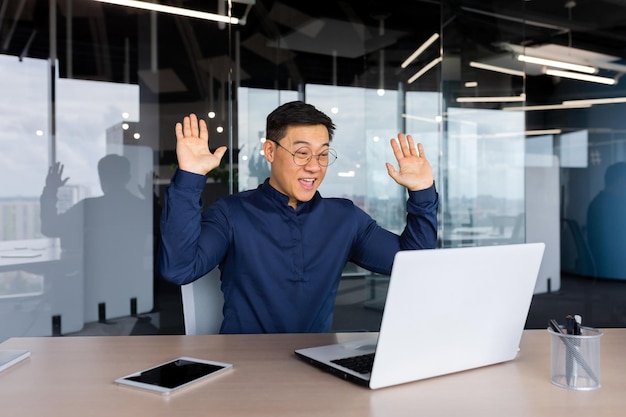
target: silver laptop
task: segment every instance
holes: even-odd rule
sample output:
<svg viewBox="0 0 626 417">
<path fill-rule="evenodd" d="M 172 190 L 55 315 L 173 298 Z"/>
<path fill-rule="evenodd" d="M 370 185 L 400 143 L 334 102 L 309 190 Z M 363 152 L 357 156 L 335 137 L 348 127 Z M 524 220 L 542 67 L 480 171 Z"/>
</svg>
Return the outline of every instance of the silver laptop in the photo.
<svg viewBox="0 0 626 417">
<path fill-rule="evenodd" d="M 516 357 L 529 309 L 545 247 L 542 242 L 510 245 L 402 251 L 396 254 L 390 279 L 380 330 L 377 337 L 361 341 L 295 350 L 296 355 L 308 362 L 343 378 L 375 389 L 419 380 L 512 360 Z"/>
</svg>

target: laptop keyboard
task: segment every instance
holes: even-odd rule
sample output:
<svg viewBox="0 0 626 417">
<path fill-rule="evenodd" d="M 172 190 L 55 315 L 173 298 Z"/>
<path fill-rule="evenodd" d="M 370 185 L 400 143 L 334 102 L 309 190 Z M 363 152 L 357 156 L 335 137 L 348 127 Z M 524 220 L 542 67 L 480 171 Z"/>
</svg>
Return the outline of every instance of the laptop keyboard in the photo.
<svg viewBox="0 0 626 417">
<path fill-rule="evenodd" d="M 374 353 L 370 353 L 341 359 L 333 360 L 331 362 L 361 374 L 366 374 L 371 372 L 373 365 L 374 357 Z"/>
</svg>

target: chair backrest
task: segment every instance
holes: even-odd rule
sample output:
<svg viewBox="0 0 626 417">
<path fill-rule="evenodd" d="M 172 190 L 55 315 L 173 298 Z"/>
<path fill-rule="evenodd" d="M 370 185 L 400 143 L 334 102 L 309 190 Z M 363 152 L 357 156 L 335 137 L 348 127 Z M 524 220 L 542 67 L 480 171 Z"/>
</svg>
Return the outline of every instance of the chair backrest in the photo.
<svg viewBox="0 0 626 417">
<path fill-rule="evenodd" d="M 184 318 L 185 334 L 189 335 L 202 334 L 217 334 L 219 332 L 223 318 L 223 296 L 220 286 L 220 270 L 216 267 L 206 275 L 191 283 L 182 286 L 181 290 Z"/>
</svg>

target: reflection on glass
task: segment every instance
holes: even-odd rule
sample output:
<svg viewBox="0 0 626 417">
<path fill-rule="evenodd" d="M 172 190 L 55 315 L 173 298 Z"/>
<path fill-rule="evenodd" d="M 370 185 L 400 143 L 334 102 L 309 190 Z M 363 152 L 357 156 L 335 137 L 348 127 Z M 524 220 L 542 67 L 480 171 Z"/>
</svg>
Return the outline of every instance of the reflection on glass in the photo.
<svg viewBox="0 0 626 417">
<path fill-rule="evenodd" d="M 403 229 L 405 220 L 405 191 L 390 178 L 385 167 L 386 162 L 395 162 L 389 141 L 404 129 L 399 124 L 401 120 L 398 111 L 398 92 L 387 89 L 383 96 L 378 95 L 376 90 L 356 87 L 339 87 L 308 84 L 306 88 L 306 96 L 308 101 L 323 111 L 334 108 L 339 109 L 332 117 L 337 128 L 333 141 L 333 146 L 337 151 L 339 158 L 330 168 L 325 181 L 320 188 L 320 192 L 327 196 L 348 198 L 378 221 L 382 227 L 397 233 Z"/>
<path fill-rule="evenodd" d="M 563 133 L 560 136 L 560 159 L 562 167 L 583 168 L 587 167 L 588 161 L 588 134 L 588 130 L 580 130 L 575 132 Z"/>
<path fill-rule="evenodd" d="M 123 155 L 109 154 L 100 159 L 96 166 L 103 195 L 82 199 L 60 213 L 57 208 L 61 189 L 69 179 L 62 164 L 55 164 L 49 169 L 41 199 L 41 232 L 48 237 L 60 237 L 62 253 L 61 260 L 47 271 L 48 278 L 52 280 L 56 287 L 65 284 L 62 292 L 54 291 L 53 297 L 59 297 L 58 304 L 65 308 L 75 304 L 77 311 L 64 311 L 65 319 L 81 316 L 84 322 L 102 321 L 109 317 L 118 317 L 132 314 L 132 308 L 139 308 L 139 312 L 148 312 L 152 307 L 152 198 L 151 175 L 146 178 L 147 184 L 140 184 L 145 196 L 139 197 L 130 192 L 128 188 L 138 186 L 131 183 L 131 168 L 137 169 L 138 165 L 150 166 L 152 161 L 151 151 L 138 147 L 124 147 Z M 130 307 L 133 297 L 138 304 L 134 307 Z"/>
<path fill-rule="evenodd" d="M 618 162 L 608 166 L 605 172 L 603 189 L 594 197 L 589 206 L 587 214 L 587 236 L 595 266 L 596 276 L 607 278 L 626 279 L 626 263 L 624 259 L 624 249 L 626 245 L 626 194 L 626 162 Z"/>
<path fill-rule="evenodd" d="M 554 144 L 554 135 L 539 135 L 541 136 L 529 137 L 526 138 L 526 166 L 550 166 L 553 164 Z"/>
<path fill-rule="evenodd" d="M 132 296 L 137 297 L 139 312 L 152 309 L 152 150 L 145 148 L 143 157 L 137 146 L 126 146 L 126 140 L 138 145 L 141 137 L 136 120 L 139 114 L 139 87 L 135 85 L 56 78 L 55 135 L 49 132 L 50 107 L 48 103 L 49 64 L 47 60 L 0 56 L 0 70 L 11 77 L 0 77 L 0 106 L 3 110 L 0 123 L 4 123 L 2 149 L 4 173 L 0 182 L 0 213 L 2 220 L 0 231 L 0 306 L 5 324 L 0 327 L 0 340 L 13 336 L 33 336 L 80 331 L 86 321 L 98 320 L 98 307 L 94 306 L 92 315 L 85 315 L 85 278 L 104 274 L 109 283 L 121 278 L 115 285 L 115 293 L 125 293 L 137 280 L 149 284 L 149 293 L 145 296 L 134 290 Z M 128 221 L 134 226 L 144 225 L 144 233 L 151 234 L 130 248 L 118 242 L 117 248 L 128 248 L 123 255 L 134 257 L 141 265 L 141 273 L 111 273 L 104 265 L 114 265 L 131 270 L 121 256 L 108 256 L 104 251 L 93 251 L 87 261 L 83 249 L 103 240 L 103 236 L 85 235 L 94 225 L 84 223 L 86 211 L 84 207 L 70 230 L 74 238 L 61 244 L 57 238 L 62 233 L 42 233 L 40 217 L 40 194 L 50 164 L 51 146 L 60 160 L 68 161 L 67 173 L 73 179 L 56 187 L 50 210 L 55 215 L 68 212 L 77 203 L 102 192 L 96 167 L 98 160 L 108 152 L 123 154 L 133 162 L 129 174 L 130 191 L 147 204 Z M 113 205 L 99 219 L 106 222 L 106 216 L 121 216 L 122 206 Z M 94 288 L 93 299 L 102 301 L 106 298 L 100 288 Z M 138 186 L 143 186 L 149 172 L 148 197 L 143 196 Z M 124 315 L 130 314 L 130 301 L 127 297 L 124 301 Z M 106 230 L 114 230 L 112 220 Z M 131 242 L 120 235 L 115 238 Z M 122 121 L 129 126 L 122 129 Z"/>
<path fill-rule="evenodd" d="M 447 140 L 443 158 L 444 174 L 447 179 L 445 196 L 447 209 L 444 214 L 442 239 L 445 246 L 460 246 L 504 243 L 524 240 L 512 234 L 519 231 L 518 222 L 525 209 L 524 169 L 525 153 L 524 138 L 525 122 L 523 113 L 481 109 L 448 108 L 448 125 Z"/>
<path fill-rule="evenodd" d="M 442 120 L 441 112 L 442 96 L 440 92 L 416 91 L 408 91 L 406 94 L 406 100 L 405 107 L 406 111 L 403 115 L 406 132 L 412 134 L 415 140 L 423 144 L 427 156 L 432 167 L 436 184 L 441 184 L 440 169 L 440 161 L 438 157 L 439 151 L 441 144 Z"/>
<path fill-rule="evenodd" d="M 265 139 L 266 118 L 270 111 L 282 104 L 299 99 L 296 91 L 281 91 L 247 88 L 243 87 L 238 89 L 237 95 L 239 144 L 238 177 L 239 191 L 254 189 L 269 177 L 270 168 L 262 153 L 262 144 Z"/>
</svg>

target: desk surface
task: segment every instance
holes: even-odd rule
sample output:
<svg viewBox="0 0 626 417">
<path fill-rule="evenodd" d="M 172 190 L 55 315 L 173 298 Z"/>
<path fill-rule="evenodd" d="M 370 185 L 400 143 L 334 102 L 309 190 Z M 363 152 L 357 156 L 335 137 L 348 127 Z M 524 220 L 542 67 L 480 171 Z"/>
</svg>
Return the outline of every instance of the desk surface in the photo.
<svg viewBox="0 0 626 417">
<path fill-rule="evenodd" d="M 626 409 L 625 381 L 626 377 L 626 329 L 607 329 L 602 339 L 601 389 L 578 393 L 554 386 L 549 382 L 549 334 L 543 330 L 526 330 L 523 335 L 520 355 L 515 361 L 374 391 L 355 385 L 312 367 L 293 356 L 293 349 L 363 337 L 357 334 L 165 336 L 14 338 L 0 344 L 0 348 L 24 348 L 32 350 L 32 357 L 0 373 L 0 393 L 2 414 L 8 416 L 178 416 L 333 416 L 458 416 L 568 416 L 623 416 Z M 168 397 L 114 385 L 115 378 L 182 355 L 234 363 L 232 371 L 213 380 L 204 381 Z"/>
</svg>

